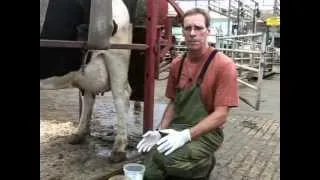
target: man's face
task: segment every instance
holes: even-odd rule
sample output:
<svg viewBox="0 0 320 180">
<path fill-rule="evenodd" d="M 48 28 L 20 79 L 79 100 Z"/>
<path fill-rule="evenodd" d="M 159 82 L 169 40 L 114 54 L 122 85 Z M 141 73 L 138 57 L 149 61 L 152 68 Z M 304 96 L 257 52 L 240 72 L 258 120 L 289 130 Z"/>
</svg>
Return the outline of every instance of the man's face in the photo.
<svg viewBox="0 0 320 180">
<path fill-rule="evenodd" d="M 186 44 L 189 50 L 193 51 L 197 51 L 202 49 L 207 46 L 207 38 L 209 33 L 209 29 L 207 28 L 206 27 L 205 23 L 205 19 L 203 15 L 199 14 L 194 14 L 196 15 L 191 15 L 184 18 L 183 34 L 185 38 Z"/>
</svg>

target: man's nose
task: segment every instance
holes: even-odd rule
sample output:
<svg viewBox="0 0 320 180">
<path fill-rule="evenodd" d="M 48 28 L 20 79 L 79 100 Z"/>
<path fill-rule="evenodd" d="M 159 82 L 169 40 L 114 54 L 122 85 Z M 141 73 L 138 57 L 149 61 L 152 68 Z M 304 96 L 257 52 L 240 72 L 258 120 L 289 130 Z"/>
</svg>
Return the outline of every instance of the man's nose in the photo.
<svg viewBox="0 0 320 180">
<path fill-rule="evenodd" d="M 196 34 L 196 32 L 194 28 L 192 28 L 190 32 L 191 37 L 192 36 L 195 36 Z"/>
</svg>

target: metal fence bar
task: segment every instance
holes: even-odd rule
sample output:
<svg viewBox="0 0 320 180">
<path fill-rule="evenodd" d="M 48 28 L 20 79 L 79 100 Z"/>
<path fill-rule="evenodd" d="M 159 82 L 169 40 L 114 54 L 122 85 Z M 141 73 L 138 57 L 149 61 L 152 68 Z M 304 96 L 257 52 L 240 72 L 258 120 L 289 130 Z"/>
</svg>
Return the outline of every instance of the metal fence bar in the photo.
<svg viewBox="0 0 320 180">
<path fill-rule="evenodd" d="M 251 58 L 249 57 L 244 57 L 240 58 L 232 58 L 235 60 L 249 60 Z M 242 63 L 241 62 L 241 64 L 242 64 Z"/>
<path fill-rule="evenodd" d="M 240 97 L 245 103 L 252 107 L 256 110 L 260 110 L 261 92 L 261 87 L 263 80 L 265 70 L 266 66 L 270 60 L 274 58 L 274 52 L 267 49 L 266 44 L 267 37 L 265 33 L 253 33 L 255 34 L 250 34 L 231 36 L 217 36 L 216 40 L 217 40 L 216 46 L 218 50 L 225 52 L 227 55 L 232 56 L 234 61 L 235 61 L 237 69 L 240 75 L 243 70 L 247 70 L 252 71 L 247 75 L 251 75 L 251 73 L 257 73 L 257 83 L 254 85 L 247 82 L 243 80 L 238 77 L 237 80 L 240 83 L 256 91 L 256 95 L 255 102 L 251 102 L 244 98 Z M 246 44 L 250 44 L 250 50 L 246 50 L 233 47 L 233 49 L 229 48 L 222 48 L 223 44 L 228 45 L 233 44 L 237 42 L 239 46 Z M 256 44 L 260 46 L 259 50 L 255 50 L 256 48 Z M 242 64 L 248 62 L 249 59 L 251 64 Z M 245 39 L 251 40 L 249 42 L 245 42 Z M 233 57 L 234 53 L 236 53 L 236 57 Z"/>
<path fill-rule="evenodd" d="M 235 42 L 240 43 L 245 43 L 243 41 L 231 39 L 223 39 L 223 41 Z"/>
<path fill-rule="evenodd" d="M 248 60 L 252 58 L 249 57 L 245 57 L 241 58 L 232 58 L 235 60 Z M 263 57 L 267 60 L 268 59 L 275 59 L 272 57 Z M 260 59 L 260 57 L 254 57 L 254 59 Z"/>
<path fill-rule="evenodd" d="M 236 66 L 241 68 L 245 69 L 256 72 L 259 72 L 259 69 L 253 68 L 245 65 L 241 65 L 236 63 Z"/>
<path fill-rule="evenodd" d="M 52 47 L 71 48 L 86 48 L 87 46 L 87 42 L 85 41 L 74 41 L 58 40 L 54 40 L 40 39 L 40 47 Z M 141 50 L 145 50 L 149 48 L 149 46 L 145 44 L 119 44 L 114 43 L 110 44 L 110 49 L 132 49 Z M 105 49 L 95 49 L 98 50 L 107 50 Z"/>
<path fill-rule="evenodd" d="M 252 37 L 261 36 L 264 34 L 260 33 L 255 33 L 253 34 L 246 34 L 242 35 L 230 36 L 223 36 L 221 37 L 217 36 L 217 39 L 221 39 L 219 40 L 224 39 L 239 38 L 248 37 Z"/>
<path fill-rule="evenodd" d="M 256 54 L 260 54 L 263 52 L 259 51 L 252 51 L 246 50 L 234 49 L 220 48 L 216 48 L 219 50 L 223 51 L 238 52 L 247 53 Z"/>
<path fill-rule="evenodd" d="M 255 109 L 257 108 L 250 102 L 250 101 L 245 98 L 241 96 L 239 96 L 240 100 L 241 100 L 251 107 Z"/>
<path fill-rule="evenodd" d="M 259 110 L 260 108 L 261 92 L 261 85 L 263 80 L 265 61 L 264 54 L 260 54 L 259 67 L 258 77 L 257 84 L 258 89 L 257 91 L 256 102 L 255 106 L 256 104 L 256 110 Z M 261 49 L 264 53 L 266 50 L 266 34 L 263 35 L 263 39 L 262 43 L 263 41 L 261 48 Z"/>
<path fill-rule="evenodd" d="M 258 90 L 258 87 L 248 83 L 240 79 L 237 79 L 237 81 L 255 90 Z"/>
</svg>

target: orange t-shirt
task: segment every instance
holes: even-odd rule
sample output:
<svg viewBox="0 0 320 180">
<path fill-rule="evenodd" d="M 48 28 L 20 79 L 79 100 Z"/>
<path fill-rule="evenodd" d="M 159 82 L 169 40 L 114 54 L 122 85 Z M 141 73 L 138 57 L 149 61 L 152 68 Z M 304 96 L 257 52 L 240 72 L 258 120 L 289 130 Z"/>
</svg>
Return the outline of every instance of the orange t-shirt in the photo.
<svg viewBox="0 0 320 180">
<path fill-rule="evenodd" d="M 210 113 L 214 111 L 215 107 L 220 106 L 236 107 L 239 106 L 239 99 L 237 77 L 237 72 L 236 67 L 232 59 L 225 55 L 221 52 L 218 52 L 210 63 L 204 76 L 201 86 L 201 96 L 208 111 Z M 175 99 L 176 93 L 176 87 L 183 88 L 187 88 L 196 82 L 203 66 L 213 49 L 211 46 L 203 56 L 201 60 L 194 62 L 190 61 L 187 55 L 184 61 L 183 66 L 180 77 L 180 81 L 178 83 L 178 76 L 179 70 L 181 63 L 182 55 L 174 59 L 171 64 L 169 77 L 168 79 L 166 91 L 166 96 L 171 99 Z"/>
</svg>

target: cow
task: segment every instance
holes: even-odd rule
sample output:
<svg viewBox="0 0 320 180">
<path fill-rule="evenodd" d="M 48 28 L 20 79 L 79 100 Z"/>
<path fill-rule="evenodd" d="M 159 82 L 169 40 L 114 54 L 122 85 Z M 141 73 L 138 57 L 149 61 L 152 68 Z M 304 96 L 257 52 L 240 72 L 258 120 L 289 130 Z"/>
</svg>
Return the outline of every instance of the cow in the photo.
<svg viewBox="0 0 320 180">
<path fill-rule="evenodd" d="M 111 91 L 116 111 L 117 120 L 116 129 L 117 131 L 110 159 L 118 162 L 124 160 L 126 156 L 126 148 L 128 143 L 126 119 L 128 119 L 129 101 L 131 92 L 131 88 L 128 82 L 128 73 L 131 49 L 123 49 L 93 50 L 86 51 L 77 48 L 40 47 L 40 90 L 53 90 L 69 88 L 76 88 L 80 89 L 82 93 L 82 109 L 79 124 L 75 132 L 68 138 L 68 143 L 75 144 L 81 143 L 90 132 L 89 128 L 96 95 L 100 93 Z M 40 0 L 40 39 L 68 40 L 72 40 L 87 39 L 83 35 L 89 22 L 90 6 L 90 0 Z M 122 0 L 112 0 L 112 16 L 114 27 L 109 43 L 115 43 L 128 44 L 132 43 L 132 25 L 127 7 Z"/>
</svg>

